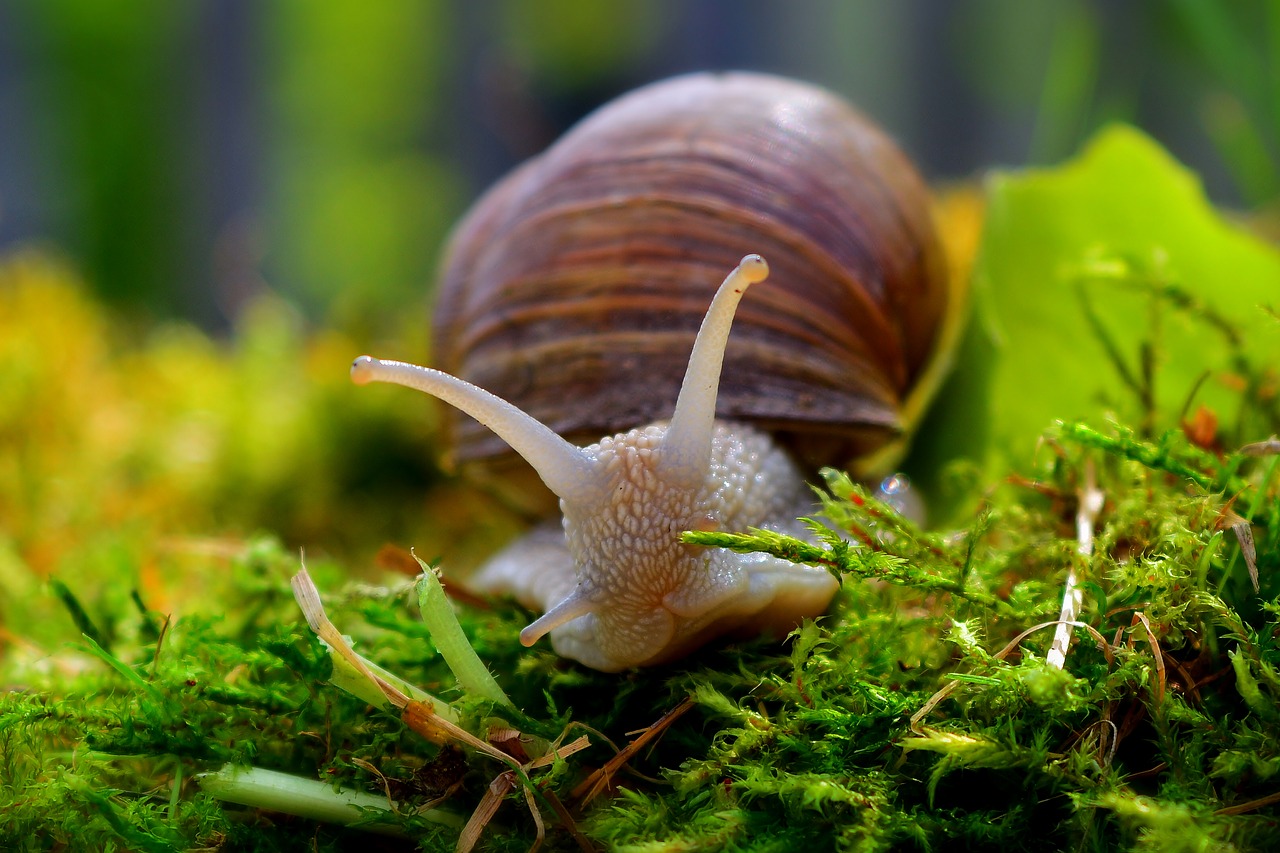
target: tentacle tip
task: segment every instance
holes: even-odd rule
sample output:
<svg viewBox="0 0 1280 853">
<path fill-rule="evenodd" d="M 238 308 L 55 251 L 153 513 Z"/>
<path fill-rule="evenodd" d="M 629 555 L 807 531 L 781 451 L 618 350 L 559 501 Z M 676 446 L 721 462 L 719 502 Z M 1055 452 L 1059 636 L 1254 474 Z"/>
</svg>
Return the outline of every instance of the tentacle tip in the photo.
<svg viewBox="0 0 1280 853">
<path fill-rule="evenodd" d="M 574 592 L 550 608 L 541 616 L 522 630 L 519 637 L 521 644 L 527 647 L 534 645 L 537 641 L 555 629 L 567 624 L 591 611 L 591 602 L 576 589 Z"/>
<path fill-rule="evenodd" d="M 743 277 L 751 284 L 762 282 L 768 277 L 769 271 L 768 265 L 764 258 L 757 254 L 752 253 L 745 256 L 741 259 L 738 269 Z"/>
<path fill-rule="evenodd" d="M 350 375 L 353 382 L 358 385 L 365 385 L 374 381 L 374 371 L 378 361 L 372 357 L 367 355 L 362 355 L 355 359 L 351 367 Z"/>
<path fill-rule="evenodd" d="M 547 632 L 536 630 L 535 623 L 525 627 L 520 633 L 519 638 L 521 645 L 527 648 L 532 646 Z"/>
</svg>

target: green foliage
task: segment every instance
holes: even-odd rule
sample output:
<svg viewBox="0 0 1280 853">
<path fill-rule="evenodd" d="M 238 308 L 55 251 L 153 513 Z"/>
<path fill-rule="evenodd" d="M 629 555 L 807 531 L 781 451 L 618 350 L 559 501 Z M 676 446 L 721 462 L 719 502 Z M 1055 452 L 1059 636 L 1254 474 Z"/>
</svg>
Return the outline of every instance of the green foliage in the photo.
<svg viewBox="0 0 1280 853">
<path fill-rule="evenodd" d="M 1115 125 L 1099 133 L 1076 159 L 1054 169 L 997 174 L 989 181 L 987 222 L 974 276 L 975 318 L 956 375 L 923 428 L 919 466 L 941 466 L 957 456 L 986 462 L 989 472 L 1002 471 L 1030 455 L 1041 433 L 1057 419 L 1073 420 L 1109 410 L 1145 437 L 1201 410 L 1222 427 L 1222 439 L 1230 445 L 1265 435 L 1277 416 L 1277 366 L 1280 362 L 1280 251 L 1221 218 L 1204 198 L 1197 179 L 1148 138 L 1130 128 Z"/>
<path fill-rule="evenodd" d="M 1275 83 L 1280 74 L 1280 19 L 1274 3 L 1216 3 L 1211 0 L 1182 0 L 1170 5 L 1178 36 L 1188 47 L 1187 53 L 1208 71 L 1219 87 L 1197 105 L 1209 135 L 1220 151 L 1246 201 L 1257 204 L 1275 200 L 1280 191 L 1280 110 L 1275 109 Z"/>
<path fill-rule="evenodd" d="M 125 596 L 132 585 L 146 585 L 149 599 L 174 600 L 198 556 L 266 528 L 295 546 L 367 559 L 385 541 L 440 526 L 433 538 L 451 559 L 510 531 L 511 519 L 473 491 L 459 490 L 426 449 L 434 439 L 433 409 L 428 405 L 398 406 L 392 395 L 352 393 L 347 374 L 356 343 L 337 332 L 308 333 L 294 310 L 277 299 L 263 299 L 248 308 L 229 343 L 217 343 L 186 324 L 167 323 L 142 332 L 109 322 L 100 305 L 85 297 L 81 282 L 62 265 L 42 254 L 22 253 L 0 260 L 0 508 L 0 575 L 0 618 L 38 640 L 48 611 L 25 612 L 6 603 L 27 600 L 27 578 L 56 574 L 70 586 L 104 577 L 130 579 L 103 594 Z M 469 533 L 444 535 L 478 516 L 485 518 Z M 108 645 L 112 626 L 102 623 Z"/>
<path fill-rule="evenodd" d="M 965 509 L 945 532 L 906 521 L 843 473 L 826 471 L 807 539 L 767 531 L 686 534 L 690 546 L 765 551 L 833 571 L 842 587 L 828 615 L 802 623 L 785 643 L 763 638 L 720 643 L 667 667 L 612 675 L 589 671 L 517 640 L 530 615 L 509 604 L 451 602 L 425 586 L 425 625 L 413 583 L 355 584 L 356 560 L 309 557 L 330 618 L 362 657 L 446 702 L 474 747 L 497 724 L 519 728 L 533 753 L 586 734 L 591 747 L 518 772 L 488 748 L 463 748 L 333 685 L 331 656 L 308 629 L 289 592 L 295 549 L 239 530 L 246 518 L 284 518 L 305 538 L 307 517 L 350 528 L 352 538 L 390 536 L 367 497 L 388 486 L 360 435 L 396 449 L 430 439 L 374 397 L 346 393 L 328 367 L 345 340 L 301 334 L 280 305 L 264 305 L 226 350 L 183 328 L 124 342 L 53 266 L 27 258 L 0 270 L 0 436 L 10 449 L 0 467 L 0 849 L 348 849 L 368 847 L 367 830 L 398 832 L 400 848 L 453 849 L 459 825 L 498 785 L 500 810 L 480 836 L 487 849 L 527 850 L 536 834 L 528 803 L 539 808 L 552 850 L 573 847 L 568 821 L 590 842 L 622 850 L 1268 850 L 1280 844 L 1280 458 L 1265 437 L 1277 431 L 1274 344 L 1230 297 L 1207 300 L 1185 269 L 1153 290 L 1148 268 L 1078 245 L 1046 254 L 1050 262 L 1121 272 L 1120 280 L 1208 337 L 1204 364 L 1241 381 L 1215 384 L 1165 358 L 1155 327 L 1124 334 L 1105 302 L 1052 293 L 1076 343 L 1064 351 L 1092 364 L 1025 387 L 1025 364 L 992 373 L 992 400 L 1026 402 L 1023 419 L 997 427 L 1012 463 L 1000 467 L 984 453 L 966 475 Z M 339 829 L 287 814 L 288 796 L 241 807 L 217 801 L 197 780 L 228 766 L 280 771 L 324 805 L 327 791 L 373 796 L 363 824 Z M 1077 234 L 1089 205 L 1048 196 L 1023 212 L 1031 224 L 998 215 L 984 250 L 993 293 L 1032 273 L 1027 251 L 1005 244 L 1013 228 Z M 1140 181 L 1129 186 L 1188 228 L 1175 248 L 1202 241 L 1257 274 L 1275 255 L 1207 217 L 1179 219 L 1177 204 Z M 418 532 L 426 541 L 464 528 L 484 537 L 493 519 L 437 492 Z M 623 744 L 680 707 L 592 800 L 577 788 Z M 1051 655 L 1069 577 L 1080 594 L 1062 666 Z M 1103 142 L 1136 173 L 1152 165 L 1146 145 L 1124 134 Z M 1078 540 L 1081 494 L 1097 488 L 1104 497 L 1087 544 Z M 40 344 L 52 316 L 73 334 L 58 353 Z M 1035 350 L 1011 321 L 1007 358 L 1033 359 Z M 1163 243 L 1134 248 L 1116 218 L 1117 246 L 1154 259 Z M 1195 418 L 1180 403 L 1194 393 L 1216 416 Z M 1077 167 L 1027 179 L 1026 190 L 1076 174 Z M 1113 418 L 1075 383 L 1105 392 Z"/>
<path fill-rule="evenodd" d="M 144 0 L 128 9 L 110 9 L 90 0 L 55 0 L 13 4 L 8 25 L 25 36 L 39 60 L 28 71 L 37 81 L 40 110 L 36 128 L 50 148 L 24 167 L 53 172 L 52 191 L 63 193 L 66 246 L 92 274 L 94 283 L 104 297 L 163 314 L 192 307 L 197 300 L 174 285 L 183 281 L 191 239 L 184 216 L 173 213 L 191 208 L 188 174 L 197 167 L 193 141 L 182 131 L 195 122 L 190 98 L 174 84 L 174 69 L 181 66 L 187 33 L 199 19 L 197 4 L 184 0 Z"/>
<path fill-rule="evenodd" d="M 1213 457 L 1213 465 L 1173 438 L 1148 443 L 1122 432 L 1064 425 L 1028 479 L 999 490 L 960 532 L 939 536 L 903 520 L 841 474 L 828 473 L 813 543 L 769 533 L 740 535 L 727 545 L 780 552 L 830 568 L 844 579 L 833 613 L 800 626 L 785 647 L 765 640 L 706 650 L 675 667 L 612 676 L 566 665 L 543 647 L 524 651 L 516 639 L 527 613 L 459 608 L 462 632 L 520 711 L 516 724 L 552 739 L 572 721 L 619 742 L 689 696 L 695 706 L 631 765 L 644 776 L 619 776 L 617 795 L 581 808 L 571 796 L 575 783 L 611 754 L 603 738 L 544 777 L 590 839 L 617 849 L 1024 849 L 1034 845 L 1056 849 L 1264 849 L 1280 840 L 1271 822 L 1256 818 L 1280 768 L 1280 588 L 1265 570 L 1260 593 L 1229 575 L 1239 549 L 1219 528 L 1231 496 L 1205 487 L 1173 463 L 1202 474 L 1211 487 L 1229 469 L 1236 505 L 1275 505 L 1277 485 L 1260 458 Z M 287 849 L 307 838 L 331 850 L 354 846 L 356 829 L 324 829 L 214 802 L 192 779 L 227 762 L 269 768 L 378 795 L 387 783 L 398 802 L 423 806 L 451 788 L 443 808 L 462 821 L 502 766 L 480 754 L 459 755 L 420 739 L 395 718 L 327 685 L 329 658 L 305 629 L 284 589 L 293 558 L 266 541 L 242 550 L 227 595 L 260 602 L 246 615 L 161 620 L 135 607 L 112 615 L 113 649 L 82 638 L 46 660 L 54 677 L 17 655 L 6 659 L 7 682 L 57 687 L 9 693 L 0 703 L 0 766 L 5 782 L 3 841 L 17 849 L 48 849 L 30 839 L 143 849 L 229 844 L 246 849 Z M 464 726 L 479 727 L 494 705 L 463 695 L 414 614 L 416 597 L 407 583 L 397 591 L 358 587 L 328 598 L 331 616 L 364 655 L 412 682 L 461 703 Z M 1065 670 L 1044 662 L 1066 572 L 1075 565 L 1087 594 Z M 1076 493 L 1089 467 L 1107 498 L 1090 561 L 1077 558 L 1071 521 Z M 483 836 L 494 847 L 527 846 L 532 827 L 513 801 Z M 450 849 L 457 832 L 402 812 L 389 819 L 426 849 Z M 1276 561 L 1277 511 L 1268 507 L 1254 520 L 1261 560 Z M 90 612 L 69 586 L 63 604 Z M 568 836 L 552 830 L 553 844 L 569 846 Z M 332 579 L 337 566 L 312 567 Z"/>
<path fill-rule="evenodd" d="M 536 72 L 548 78 L 551 85 L 566 89 L 587 86 L 609 75 L 623 73 L 627 67 L 651 55 L 664 23 L 660 8 L 647 4 L 584 4 L 568 0 L 549 0 L 537 6 L 509 1 L 498 5 L 497 25 L 501 34 L 503 47 L 512 62 L 518 65 L 524 73 Z"/>
<path fill-rule="evenodd" d="M 238 559 L 244 564 L 269 564 L 275 594 L 245 621 L 192 616 L 168 620 L 155 640 L 127 643 L 111 654 L 89 639 L 68 645 L 44 661 L 58 692 L 12 691 L 0 695 L 0 775 L 6 780 L 0 799 L 0 846 L 4 849 L 168 849 L 229 844 L 236 849 L 283 849 L 292 845 L 299 829 L 253 820 L 251 811 L 228 809 L 202 791 L 194 777 L 228 762 L 280 770 L 382 795 L 387 785 L 430 792 L 432 770 L 442 759 L 437 748 L 412 738 L 399 720 L 327 685 L 331 664 L 325 650 L 300 620 L 280 569 L 293 561 L 274 544 L 265 541 L 245 550 Z M 361 648 L 404 671 L 415 671 L 429 684 L 448 674 L 432 655 L 397 647 L 403 636 L 375 628 L 364 633 Z M 352 608 L 382 610 L 385 623 L 407 619 L 407 590 L 393 601 L 352 599 Z M 5 678 L 32 682 L 39 669 L 12 656 L 6 661 Z M 411 814 L 399 822 L 428 838 L 439 828 L 419 826 Z M 238 574 L 241 596 L 251 594 L 253 573 Z M 333 832 L 322 842 L 326 849 L 341 848 L 341 835 Z M 136 613 L 121 620 L 149 622 L 156 614 Z"/>
<path fill-rule="evenodd" d="M 377 329 L 389 314 L 404 320 L 406 311 L 416 322 L 402 322 L 403 331 L 425 326 L 425 287 L 431 280 L 437 252 L 466 195 L 456 168 L 436 146 L 423 143 L 447 123 L 449 101 L 443 88 L 456 45 L 452 37 L 456 8 L 449 4 L 391 0 L 374 5 L 279 3 L 259 11 L 264 38 L 270 46 L 265 69 L 270 125 L 268 232 L 271 254 L 264 260 L 273 283 L 286 284 L 308 308 L 327 308 L 333 321 L 344 328 Z"/>
<path fill-rule="evenodd" d="M 920 532 L 914 524 L 889 507 L 872 499 L 865 488 L 853 482 L 848 475 L 828 468 L 822 472 L 830 492 L 818 492 L 824 516 L 835 524 L 835 530 L 816 520 L 808 520 L 812 532 L 820 545 L 768 530 L 756 530 L 747 534 L 712 532 L 686 532 L 682 539 L 690 544 L 725 548 L 744 553 L 765 552 L 794 563 L 828 567 L 835 573 L 953 594 L 998 610 L 1007 607 L 1005 602 L 988 593 L 965 587 L 965 558 L 946 549 L 940 538 Z M 921 566 L 944 559 L 946 572 L 932 572 Z"/>
<path fill-rule="evenodd" d="M 1228 499 L 1269 507 L 1254 523 L 1271 561 L 1276 558 L 1276 485 L 1256 459 L 1205 454 L 1174 435 L 1143 443 L 1130 433 L 1066 424 L 1056 433 L 1059 446 L 1030 485 L 1040 497 L 995 498 L 965 533 L 944 538 L 918 532 L 839 475 L 829 474 L 823 508 L 845 536 L 865 544 L 854 558 L 828 533 L 815 546 L 766 532 L 713 543 L 797 555 L 810 564 L 831 566 L 847 578 L 835 625 L 806 625 L 793 640 L 793 665 L 819 649 L 791 678 L 793 699 L 823 707 L 837 697 L 867 699 L 872 684 L 897 700 L 881 706 L 886 727 L 874 732 L 880 749 L 892 742 L 901 758 L 873 767 L 894 774 L 893 796 L 876 811 L 912 808 L 923 843 L 1026 847 L 1031 823 L 1058 828 L 1037 837 L 1051 848 L 1086 844 L 1095 849 L 1260 849 L 1269 836 L 1262 822 L 1215 813 L 1271 791 L 1262 782 L 1275 773 L 1275 748 L 1263 746 L 1259 728 L 1280 724 L 1280 687 L 1271 637 L 1280 627 L 1269 604 L 1280 590 L 1268 580 L 1257 598 L 1244 584 L 1228 582 L 1238 549 L 1218 528 Z M 1073 562 L 1069 516 L 1085 465 L 1096 465 L 1108 503 L 1095 543 L 1098 556 L 1084 565 L 1088 635 L 1074 646 L 1065 671 L 1044 661 L 1062 587 L 1037 585 L 1016 593 L 1020 580 L 1060 577 Z M 868 768 L 869 749 L 844 764 L 831 762 L 832 734 L 804 732 L 801 755 L 782 751 L 778 729 L 800 728 L 795 707 L 753 719 L 740 708 L 740 739 L 749 737 L 750 751 L 736 753 L 744 779 L 761 780 L 756 764 L 777 762 L 802 779 L 812 767 L 842 779 Z M 918 675 L 899 635 L 882 624 L 912 611 L 921 615 L 910 633 L 936 647 Z M 867 586 L 847 588 L 853 577 L 880 581 L 878 619 L 852 620 Z M 882 660 L 879 672 L 866 667 L 866 635 L 897 649 L 898 672 Z M 856 719 L 834 727 L 844 737 L 869 723 L 876 707 L 859 703 Z M 813 674 L 813 660 L 842 679 L 829 692 Z M 966 565 L 964 586 L 938 580 Z M 895 572 L 881 569 L 876 555 L 890 557 Z M 1232 588 L 1232 605 L 1211 591 Z M 736 707 L 717 696 L 720 713 Z M 686 536 L 712 545 L 710 534 Z M 1243 787 L 1218 787 L 1227 778 Z M 986 606 L 1000 589 L 999 606 Z M 1075 805 L 1061 810 L 1063 794 Z"/>
<path fill-rule="evenodd" d="M 418 600 L 418 606 L 430 637 L 457 680 L 460 689 L 471 696 L 486 699 L 500 706 L 510 706 L 511 702 L 468 641 L 457 620 L 436 570 L 418 559 L 423 572 L 415 586 Z"/>
</svg>

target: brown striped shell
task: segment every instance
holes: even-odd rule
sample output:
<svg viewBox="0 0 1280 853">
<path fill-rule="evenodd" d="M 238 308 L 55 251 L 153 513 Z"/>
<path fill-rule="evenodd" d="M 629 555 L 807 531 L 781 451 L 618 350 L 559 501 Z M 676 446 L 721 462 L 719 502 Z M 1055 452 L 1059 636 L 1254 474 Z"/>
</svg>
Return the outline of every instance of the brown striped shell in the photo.
<svg viewBox="0 0 1280 853">
<path fill-rule="evenodd" d="M 835 95 L 811 85 L 755 73 L 700 73 L 649 85 L 605 105 L 485 194 L 456 230 L 443 270 L 434 322 L 435 365 L 511 401 L 561 434 L 590 441 L 671 416 L 692 341 L 722 275 L 749 251 L 765 256 L 773 273 L 740 306 L 723 367 L 717 415 L 767 427 L 808 464 L 841 464 L 879 448 L 908 430 L 903 408 L 931 358 L 948 303 L 946 264 L 934 229 L 927 190 L 909 161 L 883 132 Z M 507 454 L 507 445 L 478 423 L 450 408 L 447 417 L 456 462 Z"/>
</svg>

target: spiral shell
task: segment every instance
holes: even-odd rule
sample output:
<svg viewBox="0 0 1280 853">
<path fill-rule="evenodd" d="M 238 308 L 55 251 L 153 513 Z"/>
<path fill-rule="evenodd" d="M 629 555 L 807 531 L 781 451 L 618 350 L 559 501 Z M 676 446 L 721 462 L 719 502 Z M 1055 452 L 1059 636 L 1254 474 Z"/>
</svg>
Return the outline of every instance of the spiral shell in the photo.
<svg viewBox="0 0 1280 853">
<path fill-rule="evenodd" d="M 909 161 L 883 132 L 838 97 L 812 85 L 754 73 L 701 73 L 645 86 L 598 109 L 547 150 L 493 187 L 457 227 L 445 260 L 433 323 L 436 365 L 514 403 L 564 436 L 593 440 L 671 415 L 698 324 L 722 275 L 748 250 L 769 258 L 771 282 L 755 289 L 739 310 L 725 359 L 716 416 L 770 429 L 805 464 L 842 464 L 909 433 L 909 401 L 933 357 L 949 303 L 946 264 L 935 232 L 926 187 Z M 508 452 L 503 442 L 472 420 L 450 410 L 448 425 L 455 461 L 465 462 Z"/>
</svg>

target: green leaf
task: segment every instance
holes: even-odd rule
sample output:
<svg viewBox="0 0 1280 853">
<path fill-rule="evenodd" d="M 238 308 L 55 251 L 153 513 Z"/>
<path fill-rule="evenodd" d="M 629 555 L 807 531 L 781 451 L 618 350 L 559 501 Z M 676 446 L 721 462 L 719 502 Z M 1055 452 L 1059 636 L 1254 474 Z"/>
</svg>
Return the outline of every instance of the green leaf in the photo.
<svg viewBox="0 0 1280 853">
<path fill-rule="evenodd" d="M 928 466 L 961 454 L 993 464 L 1028 459 L 1041 432 L 1058 420 L 1098 421 L 1110 412 L 1150 430 L 1174 428 L 1187 405 L 1209 407 L 1224 426 L 1246 433 L 1250 424 L 1233 424 L 1240 407 L 1240 388 L 1256 387 L 1280 359 L 1280 327 L 1273 312 L 1280 303 L 1280 252 L 1221 217 L 1205 197 L 1198 179 L 1149 138 L 1129 126 L 1113 126 L 1100 131 L 1077 158 L 1053 169 L 997 173 L 989 181 L 989 211 L 975 277 L 975 313 L 956 377 L 934 413 Z"/>
<path fill-rule="evenodd" d="M 510 708 L 514 706 L 469 642 L 459 623 L 434 567 L 414 556 L 423 571 L 417 582 L 418 604 L 425 623 L 431 633 L 432 640 L 454 674 L 462 691 L 486 698 L 498 705 Z"/>
</svg>

